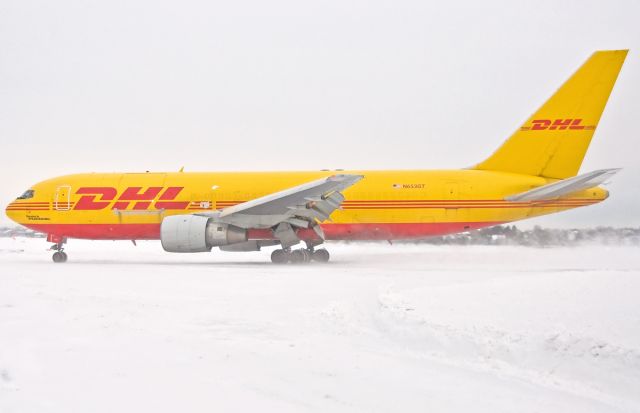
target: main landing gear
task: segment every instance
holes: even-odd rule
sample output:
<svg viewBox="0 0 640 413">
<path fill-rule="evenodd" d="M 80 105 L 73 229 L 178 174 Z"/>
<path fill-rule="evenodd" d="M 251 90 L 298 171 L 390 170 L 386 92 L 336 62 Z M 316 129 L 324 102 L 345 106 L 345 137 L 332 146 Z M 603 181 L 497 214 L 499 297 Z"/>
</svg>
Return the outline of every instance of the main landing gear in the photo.
<svg viewBox="0 0 640 413">
<path fill-rule="evenodd" d="M 325 249 L 314 250 L 313 248 L 303 248 L 294 250 L 288 249 L 277 249 L 272 252 L 271 257 L 272 262 L 276 264 L 285 264 L 289 262 L 295 264 L 310 263 L 308 262 L 314 261 L 322 263 L 327 263 L 330 258 L 329 252 Z"/>
</svg>

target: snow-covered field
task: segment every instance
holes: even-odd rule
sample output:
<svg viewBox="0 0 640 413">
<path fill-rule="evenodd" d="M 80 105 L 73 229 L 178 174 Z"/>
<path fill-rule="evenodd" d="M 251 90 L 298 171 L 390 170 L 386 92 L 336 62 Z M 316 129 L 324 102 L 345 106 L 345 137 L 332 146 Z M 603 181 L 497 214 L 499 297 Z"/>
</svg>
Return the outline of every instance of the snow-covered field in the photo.
<svg viewBox="0 0 640 413">
<path fill-rule="evenodd" d="M 45 240 L 0 239 L 0 412 L 167 412 L 286 411 L 429 412 L 439 411 L 508 412 L 640 412 L 640 248 L 600 246 L 546 249 L 515 247 L 462 247 L 371 244 L 329 244 L 334 259 L 329 265 L 275 266 L 268 262 L 269 252 L 169 255 L 156 243 L 96 242 L 71 240 L 67 248 L 71 260 L 65 264 L 52 264 Z"/>
</svg>

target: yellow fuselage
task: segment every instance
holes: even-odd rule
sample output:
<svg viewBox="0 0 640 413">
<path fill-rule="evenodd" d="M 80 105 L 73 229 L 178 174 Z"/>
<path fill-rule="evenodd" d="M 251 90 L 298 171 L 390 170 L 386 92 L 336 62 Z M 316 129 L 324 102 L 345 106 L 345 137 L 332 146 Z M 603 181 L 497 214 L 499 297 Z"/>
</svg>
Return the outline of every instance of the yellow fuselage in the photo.
<svg viewBox="0 0 640 413">
<path fill-rule="evenodd" d="M 425 171 L 397 170 L 392 171 L 243 172 L 169 173 L 94 173 L 63 176 L 38 183 L 32 187 L 33 195 L 27 199 L 17 199 L 7 207 L 7 215 L 16 222 L 32 229 L 62 238 L 117 239 L 158 239 L 160 224 L 164 217 L 177 214 L 191 214 L 217 210 L 338 173 L 363 175 L 364 179 L 344 192 L 346 199 L 341 208 L 331 216 L 331 221 L 321 223 L 327 239 L 406 239 L 451 233 L 489 226 L 556 212 L 600 202 L 608 196 L 607 191 L 597 187 L 556 200 L 521 202 L 507 202 L 504 198 L 554 181 L 542 177 L 480 170 L 445 170 Z M 270 239 L 270 231 L 256 230 L 249 233 L 252 239 Z"/>
</svg>

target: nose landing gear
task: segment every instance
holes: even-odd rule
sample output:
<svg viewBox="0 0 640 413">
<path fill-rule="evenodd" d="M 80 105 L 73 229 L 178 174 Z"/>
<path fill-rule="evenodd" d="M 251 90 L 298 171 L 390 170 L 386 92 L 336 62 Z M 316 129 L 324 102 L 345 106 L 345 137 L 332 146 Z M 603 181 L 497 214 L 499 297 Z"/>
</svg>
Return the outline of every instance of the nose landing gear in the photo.
<svg viewBox="0 0 640 413">
<path fill-rule="evenodd" d="M 52 257 L 54 263 L 61 263 L 66 262 L 68 258 L 67 254 L 63 251 L 58 251 L 54 253 Z"/>
<path fill-rule="evenodd" d="M 53 235 L 49 235 L 47 239 L 50 242 L 56 242 L 49 249 L 55 251 L 52 257 L 53 263 L 63 263 L 67 261 L 68 257 L 64 250 L 64 245 L 66 241 L 66 238 L 58 237 Z"/>
</svg>

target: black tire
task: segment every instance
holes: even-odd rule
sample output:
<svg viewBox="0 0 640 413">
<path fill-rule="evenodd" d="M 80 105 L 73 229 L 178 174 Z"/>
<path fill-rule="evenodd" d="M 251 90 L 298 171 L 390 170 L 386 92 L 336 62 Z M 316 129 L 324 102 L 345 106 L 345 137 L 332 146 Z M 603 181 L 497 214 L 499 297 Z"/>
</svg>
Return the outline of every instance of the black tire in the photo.
<svg viewBox="0 0 640 413">
<path fill-rule="evenodd" d="M 64 252 L 55 252 L 52 257 L 54 263 L 62 263 L 66 261 L 66 254 L 62 253 Z"/>
<path fill-rule="evenodd" d="M 289 254 L 285 251 L 281 249 L 277 249 L 272 252 L 271 257 L 271 261 L 276 264 L 286 264 L 289 260 Z"/>
<path fill-rule="evenodd" d="M 290 261 L 295 264 L 304 263 L 306 254 L 305 255 L 305 250 L 299 249 L 295 250 L 293 250 L 290 254 Z"/>
<path fill-rule="evenodd" d="M 61 262 L 67 262 L 68 258 L 67 254 L 66 253 L 61 251 L 60 253 L 61 253 L 63 257 L 63 261 Z"/>
<path fill-rule="evenodd" d="M 325 249 L 319 249 L 314 251 L 312 255 L 312 259 L 317 262 L 323 263 L 327 263 L 329 261 L 330 257 L 330 256 L 329 252 Z"/>
</svg>

